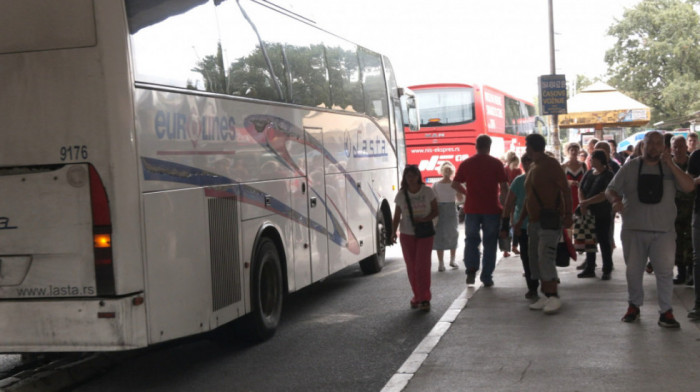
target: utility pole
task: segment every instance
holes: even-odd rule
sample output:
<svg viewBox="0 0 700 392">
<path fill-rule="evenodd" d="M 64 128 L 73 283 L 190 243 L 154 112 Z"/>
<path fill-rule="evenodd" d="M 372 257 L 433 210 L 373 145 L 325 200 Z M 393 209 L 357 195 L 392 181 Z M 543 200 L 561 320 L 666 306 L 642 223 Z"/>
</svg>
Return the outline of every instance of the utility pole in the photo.
<svg viewBox="0 0 700 392">
<path fill-rule="evenodd" d="M 554 36 L 553 9 L 553 0 L 548 0 L 549 22 L 550 65 L 550 75 L 556 75 L 555 51 Z M 556 158 L 560 161 L 561 153 L 561 145 L 559 135 L 558 114 L 552 114 L 552 120 L 553 124 L 552 129 L 552 140 L 553 152 Z"/>
</svg>

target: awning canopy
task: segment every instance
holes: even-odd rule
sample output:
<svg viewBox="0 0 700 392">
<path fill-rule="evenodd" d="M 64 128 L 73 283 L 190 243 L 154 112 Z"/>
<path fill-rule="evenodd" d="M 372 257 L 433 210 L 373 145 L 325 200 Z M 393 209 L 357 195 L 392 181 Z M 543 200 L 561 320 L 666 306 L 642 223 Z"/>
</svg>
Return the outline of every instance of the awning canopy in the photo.
<svg viewBox="0 0 700 392">
<path fill-rule="evenodd" d="M 612 87 L 602 82 L 597 82 L 587 88 L 567 101 L 567 114 L 559 116 L 559 128 L 590 128 L 601 129 L 605 127 L 634 127 L 646 125 L 650 120 L 650 111 L 649 107 L 621 93 Z"/>
</svg>

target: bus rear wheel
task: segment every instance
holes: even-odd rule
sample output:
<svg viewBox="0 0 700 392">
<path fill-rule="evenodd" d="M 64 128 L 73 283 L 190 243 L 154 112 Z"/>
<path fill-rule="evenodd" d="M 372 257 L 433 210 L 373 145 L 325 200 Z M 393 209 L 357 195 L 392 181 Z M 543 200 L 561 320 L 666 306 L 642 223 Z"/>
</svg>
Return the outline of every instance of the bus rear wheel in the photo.
<svg viewBox="0 0 700 392">
<path fill-rule="evenodd" d="M 251 278 L 251 298 L 252 312 L 246 316 L 244 321 L 245 329 L 243 337 L 249 340 L 260 342 L 267 340 L 273 336 L 279 323 L 282 309 L 284 288 L 280 257 L 277 247 L 270 238 L 263 237 L 258 245 L 252 267 Z"/>
<path fill-rule="evenodd" d="M 385 264 L 385 255 L 388 242 L 387 237 L 387 231 L 383 214 L 380 210 L 377 215 L 375 233 L 377 241 L 377 252 L 373 255 L 360 261 L 360 268 L 364 274 L 371 274 L 380 272 Z"/>
</svg>

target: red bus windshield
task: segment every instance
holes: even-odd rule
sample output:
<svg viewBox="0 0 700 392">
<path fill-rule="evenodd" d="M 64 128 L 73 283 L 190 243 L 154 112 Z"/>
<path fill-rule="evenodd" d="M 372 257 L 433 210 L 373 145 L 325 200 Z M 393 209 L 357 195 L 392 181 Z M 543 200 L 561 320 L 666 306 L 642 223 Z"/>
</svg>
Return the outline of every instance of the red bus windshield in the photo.
<svg viewBox="0 0 700 392">
<path fill-rule="evenodd" d="M 415 91 L 419 99 L 420 121 L 420 127 L 431 126 L 444 126 L 464 124 L 474 121 L 475 115 L 474 88 L 445 88 L 443 89 L 428 89 Z"/>
</svg>

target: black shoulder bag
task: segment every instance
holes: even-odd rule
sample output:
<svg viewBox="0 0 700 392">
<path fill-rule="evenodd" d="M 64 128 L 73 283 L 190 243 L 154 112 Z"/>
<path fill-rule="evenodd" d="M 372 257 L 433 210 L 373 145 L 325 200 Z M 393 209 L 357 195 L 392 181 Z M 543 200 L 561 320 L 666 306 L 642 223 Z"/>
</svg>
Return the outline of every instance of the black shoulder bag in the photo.
<svg viewBox="0 0 700 392">
<path fill-rule="evenodd" d="M 413 213 L 411 204 L 407 189 L 404 187 L 404 192 L 409 213 L 410 218 L 414 228 L 415 238 L 425 238 L 434 236 L 435 232 L 432 220 L 425 222 L 415 222 L 413 217 Z"/>
<path fill-rule="evenodd" d="M 549 230 L 557 230 L 561 229 L 561 219 L 559 209 L 560 200 L 560 196 L 558 193 L 557 198 L 556 205 L 554 209 L 545 209 L 543 204 L 540 198 L 535 190 L 533 188 L 533 192 L 541 208 L 540 213 L 540 225 L 542 229 Z"/>
<path fill-rule="evenodd" d="M 656 204 L 661 201 L 663 194 L 663 171 L 661 161 L 659 161 L 659 165 L 660 175 L 654 174 L 641 174 L 642 169 L 644 162 L 640 160 L 639 164 L 637 190 L 640 203 L 648 204 Z"/>
</svg>

